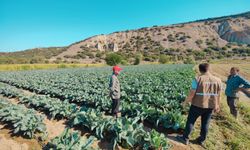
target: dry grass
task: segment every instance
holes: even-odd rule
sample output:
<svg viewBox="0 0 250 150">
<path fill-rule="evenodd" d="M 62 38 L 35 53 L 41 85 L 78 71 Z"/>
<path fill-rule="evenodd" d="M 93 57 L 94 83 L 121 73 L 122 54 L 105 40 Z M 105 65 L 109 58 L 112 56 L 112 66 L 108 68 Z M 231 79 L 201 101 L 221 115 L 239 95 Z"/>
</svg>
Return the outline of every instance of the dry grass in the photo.
<svg viewBox="0 0 250 150">
<path fill-rule="evenodd" d="M 217 64 L 227 64 L 231 65 L 234 64 L 232 65 L 241 64 L 250 64 L 250 59 L 249 58 L 247 59 L 226 59 L 214 60 L 210 63 Z"/>
<path fill-rule="evenodd" d="M 69 68 L 86 67 L 97 67 L 106 66 L 103 64 L 3 64 L 5 65 L 0 65 L 0 71 L 7 71 L 24 70 L 28 70 L 43 69 L 47 69 L 64 68 Z"/>
</svg>

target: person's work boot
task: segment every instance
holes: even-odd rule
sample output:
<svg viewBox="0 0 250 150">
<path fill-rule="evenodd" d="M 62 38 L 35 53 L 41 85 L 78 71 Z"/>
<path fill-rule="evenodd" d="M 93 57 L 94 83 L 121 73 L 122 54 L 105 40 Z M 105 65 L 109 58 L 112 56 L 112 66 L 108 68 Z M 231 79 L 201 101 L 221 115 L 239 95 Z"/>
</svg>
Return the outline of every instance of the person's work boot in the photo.
<svg viewBox="0 0 250 150">
<path fill-rule="evenodd" d="M 194 144 L 200 145 L 201 147 L 205 148 L 205 142 L 200 140 L 200 137 L 197 138 L 191 142 Z"/>
<path fill-rule="evenodd" d="M 117 117 L 121 117 L 121 112 L 118 112 L 117 115 Z"/>
<path fill-rule="evenodd" d="M 186 145 L 190 144 L 189 143 L 189 140 L 184 138 L 183 136 L 178 136 L 180 135 L 176 136 L 176 139 L 180 142 Z"/>
<path fill-rule="evenodd" d="M 238 113 L 236 113 L 233 115 L 237 122 L 238 120 Z"/>
<path fill-rule="evenodd" d="M 118 118 L 118 116 L 116 112 L 115 114 L 113 114 L 114 119 L 115 118 Z"/>
</svg>

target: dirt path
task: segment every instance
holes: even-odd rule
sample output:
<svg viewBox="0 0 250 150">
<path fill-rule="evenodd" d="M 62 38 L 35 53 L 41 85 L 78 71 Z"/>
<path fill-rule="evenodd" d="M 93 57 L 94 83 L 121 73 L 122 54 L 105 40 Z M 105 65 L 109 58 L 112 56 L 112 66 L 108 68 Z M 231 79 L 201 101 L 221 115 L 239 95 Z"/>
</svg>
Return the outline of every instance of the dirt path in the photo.
<svg viewBox="0 0 250 150">
<path fill-rule="evenodd" d="M 37 115 L 43 115 L 45 116 L 44 121 L 43 121 L 46 126 L 48 134 L 48 140 L 52 139 L 57 136 L 61 134 L 64 130 L 66 126 L 66 120 L 52 120 L 48 118 L 49 117 L 44 114 L 44 113 L 40 111 L 36 111 L 37 113 Z M 6 98 L 5 96 L 5 99 L 7 99 L 13 104 L 18 105 L 20 103 L 18 99 L 14 98 Z M 27 91 L 26 93 L 28 93 Z M 30 92 L 29 94 L 31 94 Z M 29 109 L 28 107 L 27 109 Z"/>
<path fill-rule="evenodd" d="M 188 146 L 183 144 L 178 141 L 177 141 L 175 137 L 178 135 L 176 134 L 170 134 L 168 135 L 167 136 L 167 137 L 169 141 L 172 146 L 171 150 L 192 150 L 192 149 L 189 144 Z"/>
<path fill-rule="evenodd" d="M 185 145 L 179 142 L 176 138 L 176 136 L 179 134 L 175 134 L 175 133 L 173 134 L 168 134 L 165 136 L 169 139 L 168 140 L 172 146 L 171 150 L 203 150 L 204 148 L 198 145 L 194 144 L 193 145 L 191 141 L 189 144 L 190 145 Z M 199 129 L 200 125 L 200 119 L 201 121 L 200 117 L 199 117 L 196 122 L 196 124 L 194 130 L 201 130 Z M 190 140 L 192 141 L 193 139 L 191 138 Z"/>
<path fill-rule="evenodd" d="M 48 140 L 53 139 L 55 137 L 60 135 L 64 130 L 66 126 L 66 120 L 52 120 L 48 118 L 49 117 L 45 115 L 44 112 L 38 111 L 37 110 L 37 114 L 40 115 L 44 115 L 45 117 L 44 119 L 44 123 L 46 126 L 48 134 Z M 34 95 L 36 93 L 33 93 L 27 90 L 20 89 L 24 94 L 30 96 L 30 95 Z M 12 103 L 16 105 L 19 104 L 19 100 L 15 98 L 8 99 L 12 102 L 10 103 Z"/>
<path fill-rule="evenodd" d="M 42 148 L 41 147 L 39 143 L 34 139 L 25 139 L 21 137 L 15 137 L 11 135 L 11 130 L 10 130 L 4 127 L 6 126 L 2 124 L 0 124 L 0 149 L 3 150 L 29 150 L 34 149 L 38 150 Z"/>
<path fill-rule="evenodd" d="M 46 118 L 45 118 L 44 122 L 47 128 L 48 136 L 48 138 L 49 140 L 54 138 L 55 137 L 60 135 L 64 130 L 66 126 L 65 124 L 65 120 L 60 120 L 58 121 L 54 120 L 50 120 Z"/>
<path fill-rule="evenodd" d="M 28 145 L 24 143 L 22 143 L 22 144 L 15 141 L 11 139 L 7 139 L 4 134 L 0 134 L 0 141 L 1 149 L 4 150 L 28 150 Z"/>
<path fill-rule="evenodd" d="M 59 135 L 63 132 L 66 127 L 66 121 L 68 121 L 64 119 L 62 120 L 53 120 L 49 119 L 47 115 L 43 112 L 39 111 L 36 110 L 37 115 L 43 115 L 45 116 L 44 121 L 43 121 L 46 126 L 46 127 L 48 134 L 48 141 Z M 1 136 L 1 131 L 0 134 L 0 139 L 2 136 L 4 140 L 0 141 L 0 150 L 2 150 L 1 145 L 2 143 L 5 146 L 3 150 L 8 150 L 8 149 L 12 150 L 12 147 L 11 143 L 17 143 L 15 148 L 20 147 L 23 149 L 20 150 L 27 150 L 23 148 L 25 148 L 29 149 L 33 149 L 35 144 L 36 149 L 42 149 L 38 142 L 37 144 L 35 143 L 34 145 L 33 143 L 29 144 L 29 141 L 24 141 L 23 143 L 19 144 L 15 139 L 15 137 L 11 136 L 10 130 L 6 129 L 5 128 L 6 132 Z M 92 145 L 93 148 L 96 149 L 100 148 L 106 150 L 112 149 L 112 144 L 106 141 L 103 141 L 95 140 Z M 20 100 L 19 102 L 18 98 L 8 98 L 1 95 L 0 94 L 0 98 L 4 98 L 8 100 L 13 104 L 16 105 L 20 104 Z M 81 129 L 71 128 L 72 131 L 80 131 L 81 135 L 86 137 L 90 135 L 90 133 Z M 27 90 L 19 89 L 26 95 L 35 95 L 33 94 L 40 95 Z M 118 146 L 117 149 L 122 150 L 126 150 Z M 24 139 L 20 137 L 22 140 L 26 140 Z M 29 107 L 26 108 L 29 109 Z M 13 150 L 17 150 L 15 149 L 13 149 Z M 7 137 L 9 138 L 4 138 Z"/>
<path fill-rule="evenodd" d="M 44 121 L 43 121 L 46 126 L 46 127 L 48 134 L 48 140 L 52 139 L 57 136 L 61 134 L 64 130 L 66 126 L 65 122 L 67 121 L 65 120 L 52 120 L 48 119 L 48 117 L 42 112 L 37 111 L 37 115 L 43 115 L 45 116 Z M 0 145 L 2 145 L 2 144 L 6 146 L 4 149 L 9 149 L 8 147 L 13 147 L 12 143 L 16 142 L 12 137 L 9 139 L 3 138 L 7 136 L 7 137 L 11 137 L 9 135 L 10 133 L 10 129 L 9 132 L 4 132 L 0 137 L 2 137 L 3 140 L 1 140 Z M 7 98 L 0 95 L 0 97 L 4 98 L 9 100 L 12 104 L 17 105 L 19 104 L 19 100 L 15 98 Z M 28 147 L 32 148 L 34 146 L 32 145 L 27 145 L 26 143 L 25 147 L 30 148 Z M 3 125 L 1 130 L 5 129 Z M 40 148 L 38 149 L 41 149 L 41 145 Z M 27 109 L 29 109 L 28 107 Z M 6 130 L 8 130 L 7 128 Z M 1 147 L 0 149 L 2 149 Z M 9 148 L 11 149 L 13 148 Z"/>
</svg>

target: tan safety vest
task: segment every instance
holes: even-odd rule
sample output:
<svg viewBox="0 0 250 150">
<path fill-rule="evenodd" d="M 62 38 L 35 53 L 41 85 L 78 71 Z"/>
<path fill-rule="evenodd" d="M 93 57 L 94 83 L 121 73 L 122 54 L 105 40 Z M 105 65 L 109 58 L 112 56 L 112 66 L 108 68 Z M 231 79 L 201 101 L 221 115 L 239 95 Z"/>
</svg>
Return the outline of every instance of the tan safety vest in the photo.
<svg viewBox="0 0 250 150">
<path fill-rule="evenodd" d="M 197 88 L 195 94 L 195 95 L 192 100 L 192 105 L 202 108 L 215 108 L 215 106 L 218 101 L 219 96 L 221 92 L 222 86 L 221 80 L 218 78 L 214 76 L 209 73 L 205 73 L 196 78 L 197 82 Z"/>
</svg>

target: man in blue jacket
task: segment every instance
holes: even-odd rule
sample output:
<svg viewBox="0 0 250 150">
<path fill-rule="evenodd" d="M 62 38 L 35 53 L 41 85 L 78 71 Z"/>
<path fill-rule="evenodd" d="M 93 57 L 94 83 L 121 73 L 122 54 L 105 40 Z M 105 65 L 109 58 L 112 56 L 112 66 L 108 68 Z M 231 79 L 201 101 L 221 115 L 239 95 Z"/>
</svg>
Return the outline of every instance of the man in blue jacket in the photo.
<svg viewBox="0 0 250 150">
<path fill-rule="evenodd" d="M 226 88 L 225 93 L 227 97 L 227 102 L 230 109 L 230 112 L 236 119 L 238 115 L 237 104 L 238 103 L 236 103 L 239 98 L 238 91 L 245 90 L 246 88 L 250 88 L 250 82 L 245 79 L 239 75 L 239 68 L 235 67 L 232 67 L 230 71 L 230 75 L 228 77 L 226 84 Z"/>
</svg>

